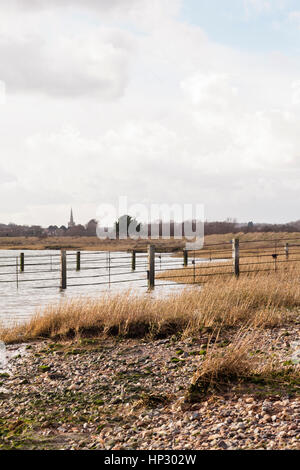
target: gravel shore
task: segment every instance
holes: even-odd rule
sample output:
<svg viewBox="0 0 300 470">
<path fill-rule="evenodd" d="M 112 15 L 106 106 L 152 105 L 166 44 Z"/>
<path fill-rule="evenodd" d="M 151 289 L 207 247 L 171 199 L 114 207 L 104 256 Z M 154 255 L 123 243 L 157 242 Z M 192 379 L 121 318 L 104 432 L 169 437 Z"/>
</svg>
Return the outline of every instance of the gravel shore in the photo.
<svg viewBox="0 0 300 470">
<path fill-rule="evenodd" d="M 203 360 L 210 332 L 203 332 L 200 338 L 193 338 L 182 341 L 174 337 L 158 341 L 101 339 L 88 339 L 70 342 L 43 341 L 19 346 L 7 346 L 9 359 L 5 370 L 0 371 L 0 449 L 7 449 L 142 449 L 148 450 L 255 449 L 300 449 L 300 409 L 299 384 L 288 385 L 282 389 L 271 389 L 259 384 L 245 385 L 238 384 L 228 389 L 206 397 L 198 403 L 188 404 L 184 398 L 193 375 Z M 290 361 L 296 363 L 299 351 L 299 334 L 296 325 L 279 329 L 261 331 L 256 354 L 277 356 L 279 362 Z M 225 335 L 219 340 L 219 347 L 227 347 Z"/>
</svg>

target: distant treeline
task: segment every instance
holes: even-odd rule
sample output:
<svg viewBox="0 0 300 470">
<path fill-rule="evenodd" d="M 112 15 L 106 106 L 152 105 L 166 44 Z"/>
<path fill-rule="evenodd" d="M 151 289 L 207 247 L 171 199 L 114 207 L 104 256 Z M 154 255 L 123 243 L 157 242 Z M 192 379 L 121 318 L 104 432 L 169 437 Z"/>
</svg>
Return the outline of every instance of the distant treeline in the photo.
<svg viewBox="0 0 300 470">
<path fill-rule="evenodd" d="M 256 224 L 252 222 L 242 224 L 235 221 L 227 221 L 204 222 L 204 234 L 207 235 L 221 234 L 236 233 L 265 232 L 300 232 L 300 221 L 283 224 L 268 224 L 260 223 Z M 154 224 L 154 232 L 162 236 L 164 229 L 166 232 L 168 225 L 170 228 L 170 235 L 173 236 L 177 233 L 181 233 L 185 236 L 184 229 L 184 224 L 175 223 L 171 221 L 169 224 L 161 223 Z M 196 231 L 196 223 L 195 220 L 192 224 L 192 230 Z M 151 227 L 149 224 L 148 229 L 148 234 L 150 237 L 151 231 Z"/>
<path fill-rule="evenodd" d="M 212 222 L 205 222 L 205 235 L 218 234 L 236 233 L 243 232 L 241 233 L 258 232 L 300 232 L 300 220 L 298 221 L 285 224 L 278 224 L 256 223 L 250 222 L 247 224 L 241 224 L 234 221 Z"/>
<path fill-rule="evenodd" d="M 96 236 L 97 221 L 93 218 L 85 225 L 77 225 L 70 227 L 52 225 L 46 228 L 36 225 L 32 226 L 12 224 L 0 224 L 0 237 L 38 237 L 43 238 L 57 236 Z M 205 235 L 234 233 L 265 232 L 300 232 L 300 220 L 298 221 L 285 224 L 277 224 L 255 223 L 251 222 L 244 224 L 238 223 L 237 221 L 228 219 L 227 221 L 204 222 L 204 231 Z M 184 233 L 184 224 L 179 224 L 172 221 L 169 223 L 164 223 L 160 221 L 151 225 L 145 226 L 136 222 L 137 226 L 145 233 L 146 232 L 150 236 L 151 232 L 161 236 L 169 232 L 171 237 L 179 233 Z M 195 220 L 192 225 L 194 231 L 196 227 Z M 135 220 L 128 216 L 123 217 L 128 217 L 128 221 Z M 119 226 L 117 221 L 116 226 Z"/>
</svg>

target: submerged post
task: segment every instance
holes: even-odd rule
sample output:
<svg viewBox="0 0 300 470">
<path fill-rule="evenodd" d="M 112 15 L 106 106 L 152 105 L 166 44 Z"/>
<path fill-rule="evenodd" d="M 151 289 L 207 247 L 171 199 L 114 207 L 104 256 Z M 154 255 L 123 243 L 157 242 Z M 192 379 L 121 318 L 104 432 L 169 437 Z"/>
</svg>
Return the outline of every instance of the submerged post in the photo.
<svg viewBox="0 0 300 470">
<path fill-rule="evenodd" d="M 240 274 L 239 257 L 239 239 L 232 239 L 233 260 L 234 273 L 237 278 L 238 278 Z"/>
<path fill-rule="evenodd" d="M 79 250 L 76 255 L 76 271 L 80 271 L 81 267 L 81 253 Z"/>
<path fill-rule="evenodd" d="M 61 250 L 61 289 L 64 290 L 67 288 L 67 263 L 66 250 Z"/>
<path fill-rule="evenodd" d="M 149 245 L 148 248 L 148 288 L 149 290 L 153 290 L 155 286 L 155 246 L 153 245 Z"/>
<path fill-rule="evenodd" d="M 185 248 L 185 250 L 183 250 L 184 263 L 184 267 L 187 267 L 188 265 L 188 252 Z"/>
<path fill-rule="evenodd" d="M 135 271 L 136 269 L 136 251 L 133 250 L 132 253 L 132 271 Z"/>
<path fill-rule="evenodd" d="M 16 285 L 18 290 L 19 285 L 18 270 L 19 270 L 18 263 L 18 257 L 16 257 Z"/>
<path fill-rule="evenodd" d="M 24 272 L 25 264 L 25 262 L 24 253 L 20 253 L 20 271 L 23 272 Z"/>
</svg>

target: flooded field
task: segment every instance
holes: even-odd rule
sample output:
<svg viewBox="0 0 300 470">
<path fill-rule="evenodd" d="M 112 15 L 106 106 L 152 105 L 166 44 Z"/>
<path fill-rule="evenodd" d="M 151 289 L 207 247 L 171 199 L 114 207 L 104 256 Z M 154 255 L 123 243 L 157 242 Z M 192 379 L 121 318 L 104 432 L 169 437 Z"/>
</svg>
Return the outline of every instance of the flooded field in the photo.
<svg viewBox="0 0 300 470">
<path fill-rule="evenodd" d="M 147 293 L 147 253 L 136 254 L 136 270 L 132 272 L 132 259 L 130 253 L 118 252 L 113 253 L 101 252 L 81 252 L 81 271 L 76 271 L 76 252 L 67 252 L 67 287 L 66 291 L 61 291 L 60 286 L 61 266 L 60 251 L 42 251 L 36 250 L 24 252 L 24 273 L 20 269 L 20 251 L 14 250 L 2 250 L 0 254 L 0 324 L 8 325 L 25 321 L 31 317 L 38 310 L 51 303 L 58 302 L 62 299 L 81 296 L 89 296 L 98 297 L 106 291 L 116 292 L 133 289 L 142 295 Z M 156 272 L 177 267 L 182 267 L 183 263 L 182 258 L 175 258 L 168 254 L 156 254 Z M 172 291 L 181 289 L 185 286 L 171 285 L 169 281 L 157 280 L 157 289 L 149 295 L 166 295 Z"/>
</svg>

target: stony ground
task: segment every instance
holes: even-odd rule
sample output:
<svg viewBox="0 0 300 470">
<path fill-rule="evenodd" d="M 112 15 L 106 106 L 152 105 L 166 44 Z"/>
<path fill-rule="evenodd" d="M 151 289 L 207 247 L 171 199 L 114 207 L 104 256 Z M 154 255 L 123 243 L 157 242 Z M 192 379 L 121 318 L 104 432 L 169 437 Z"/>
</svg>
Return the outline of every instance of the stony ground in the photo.
<svg viewBox="0 0 300 470">
<path fill-rule="evenodd" d="M 267 387 L 262 384 L 248 384 L 247 388 L 239 385 L 207 397 L 198 403 L 188 404 L 184 399 L 187 388 L 195 371 L 205 356 L 209 332 L 203 332 L 202 338 L 180 341 L 174 337 L 168 339 L 149 342 L 140 340 L 89 339 L 66 343 L 42 342 L 19 346 L 8 346 L 7 351 L 10 357 L 6 372 L 0 373 L 0 449 L 165 449 L 299 449 L 300 409 L 299 384 L 287 384 L 282 388 Z M 287 328 L 262 331 L 256 355 L 275 355 L 279 362 L 291 361 L 295 356 L 295 345 L 299 344 L 298 330 L 293 326 Z M 219 347 L 227 347 L 226 335 L 219 342 Z"/>
</svg>

